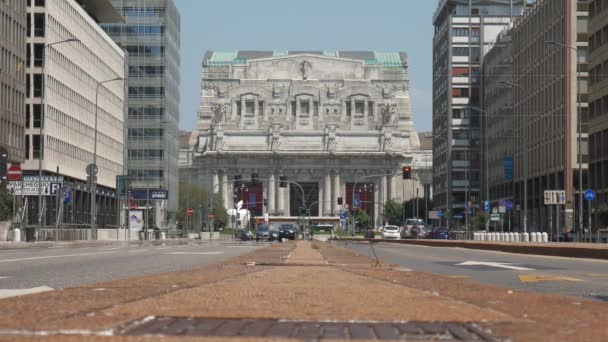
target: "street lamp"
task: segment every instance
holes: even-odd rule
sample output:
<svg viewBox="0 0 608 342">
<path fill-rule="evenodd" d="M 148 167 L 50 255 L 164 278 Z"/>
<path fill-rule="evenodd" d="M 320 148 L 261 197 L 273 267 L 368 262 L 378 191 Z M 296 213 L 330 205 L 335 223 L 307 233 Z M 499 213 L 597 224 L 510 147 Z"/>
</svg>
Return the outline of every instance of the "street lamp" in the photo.
<svg viewBox="0 0 608 342">
<path fill-rule="evenodd" d="M 43 45 L 42 56 L 42 70 L 41 68 L 42 76 L 41 103 L 40 133 L 39 142 L 39 155 L 38 172 L 39 176 L 38 185 L 38 230 L 42 231 L 42 217 L 43 213 L 42 206 L 42 161 L 44 153 L 45 143 L 44 145 L 45 107 L 45 96 L 46 80 L 45 76 L 46 56 L 46 50 L 48 47 L 60 44 L 72 42 L 80 42 L 80 39 L 71 38 Z"/>
<path fill-rule="evenodd" d="M 523 159 L 523 175 L 524 185 L 523 183 L 524 189 L 523 188 L 524 196 L 524 212 L 523 223 L 524 233 L 527 233 L 527 210 L 528 206 L 527 193 L 528 195 L 527 186 L 528 182 L 527 167 L 528 152 L 527 147 L 527 132 L 524 132 L 523 137 L 524 152 Z M 523 87 L 518 84 L 506 81 L 501 81 L 500 84 L 502 84 L 513 87 L 516 87 L 523 91 Z"/>
<path fill-rule="evenodd" d="M 580 110 L 581 105 L 580 96 L 580 80 L 579 63 L 576 59 L 576 71 L 577 83 L 576 81 L 577 89 L 577 109 L 578 139 L 578 153 L 579 193 L 579 232 L 582 232 L 583 218 L 583 187 L 582 164 L 582 120 Z M 575 53 L 577 59 L 578 57 L 578 51 L 577 47 L 572 46 L 561 43 L 554 41 L 546 41 L 547 44 L 554 45 L 558 47 L 572 49 Z"/>
<path fill-rule="evenodd" d="M 92 241 L 97 239 L 96 214 L 96 178 L 98 170 L 96 160 L 97 162 L 97 151 L 98 119 L 98 98 L 99 90 L 100 86 L 106 83 L 125 79 L 121 77 L 115 78 L 99 82 L 97 82 L 96 90 L 95 105 L 94 134 L 94 144 L 93 165 L 90 176 L 91 182 L 90 191 L 91 189 L 91 208 L 90 212 L 91 220 L 90 225 L 91 237 Z"/>
</svg>

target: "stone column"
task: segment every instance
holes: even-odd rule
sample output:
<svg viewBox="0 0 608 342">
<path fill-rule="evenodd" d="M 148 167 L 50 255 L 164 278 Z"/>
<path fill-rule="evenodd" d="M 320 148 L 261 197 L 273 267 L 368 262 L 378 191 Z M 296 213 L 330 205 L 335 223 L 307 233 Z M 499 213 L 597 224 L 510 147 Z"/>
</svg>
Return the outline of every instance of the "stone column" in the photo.
<svg viewBox="0 0 608 342">
<path fill-rule="evenodd" d="M 298 117 L 301 112 L 301 103 L 300 99 L 296 99 L 296 113 L 291 113 L 296 116 L 296 118 Z"/>
<path fill-rule="evenodd" d="M 319 184 L 319 189 L 318 202 L 316 205 L 318 209 L 319 216 L 323 216 L 323 207 L 324 209 L 323 203 L 325 190 L 324 187 L 324 181 L 320 181 Z M 311 205 L 313 203 L 311 202 L 312 203 L 307 203 L 307 205 Z"/>
<path fill-rule="evenodd" d="M 335 215 L 339 214 L 340 208 L 337 199 L 342 196 L 341 185 L 340 175 L 338 170 L 335 171 L 334 180 L 334 184 L 333 182 L 334 188 L 332 202 L 333 204 L 334 202 L 334 209 L 333 214 Z"/>
<path fill-rule="evenodd" d="M 367 98 L 364 102 L 364 116 L 365 120 L 367 120 L 369 115 L 368 106 L 368 102 Z"/>
<path fill-rule="evenodd" d="M 398 196 L 397 195 L 397 177 L 395 176 L 389 176 L 389 182 L 390 186 L 389 197 L 387 200 L 394 199 L 396 200 Z"/>
<path fill-rule="evenodd" d="M 382 224 L 381 219 L 382 206 L 380 204 L 380 189 L 379 182 L 376 183 L 374 183 L 374 214 L 373 221 L 376 226 L 378 226 Z"/>
<path fill-rule="evenodd" d="M 382 211 L 383 213 L 384 209 L 384 205 L 386 204 L 388 196 L 387 176 L 383 176 L 382 175 L 380 184 L 381 190 L 381 202 L 379 203 L 378 210 Z"/>
<path fill-rule="evenodd" d="M 275 212 L 276 185 L 275 180 L 275 176 L 273 171 L 271 171 L 269 178 L 270 179 L 269 183 L 268 192 L 268 213 L 270 213 L 274 214 Z"/>
<path fill-rule="evenodd" d="M 280 215 L 284 215 L 285 217 L 285 196 L 286 198 L 285 188 L 278 187 L 278 206 L 277 210 Z"/>
<path fill-rule="evenodd" d="M 309 113 L 308 113 L 311 118 L 314 116 L 314 102 L 312 98 L 310 98 L 309 101 Z"/>
<path fill-rule="evenodd" d="M 230 208 L 228 204 L 229 201 L 228 197 L 228 185 L 227 180 L 228 182 L 226 170 L 223 170 L 221 176 L 221 180 L 222 184 L 220 186 L 222 199 L 226 208 Z"/>
<path fill-rule="evenodd" d="M 237 110 L 238 106 L 237 105 L 237 101 L 232 101 L 232 111 L 231 115 L 232 121 L 235 121 L 236 119 L 237 113 L 238 115 Z"/>
<path fill-rule="evenodd" d="M 329 172 L 325 175 L 324 188 L 324 197 L 323 201 L 324 205 L 323 204 L 324 210 L 324 215 L 328 215 L 327 216 L 331 215 L 331 203 L 332 205 L 331 196 L 331 176 Z"/>
<path fill-rule="evenodd" d="M 259 116 L 259 102 L 257 98 L 255 98 L 254 101 L 254 117 L 258 118 Z"/>
<path fill-rule="evenodd" d="M 284 191 L 285 193 L 285 216 L 291 216 L 291 211 L 290 213 L 291 207 L 291 201 L 290 197 L 291 193 L 291 184 L 288 183 L 287 186 Z"/>
<path fill-rule="evenodd" d="M 219 186 L 219 175 L 217 170 L 214 170 L 212 176 L 212 186 L 211 193 L 214 194 L 214 193 L 219 191 L 218 184 Z"/>
</svg>

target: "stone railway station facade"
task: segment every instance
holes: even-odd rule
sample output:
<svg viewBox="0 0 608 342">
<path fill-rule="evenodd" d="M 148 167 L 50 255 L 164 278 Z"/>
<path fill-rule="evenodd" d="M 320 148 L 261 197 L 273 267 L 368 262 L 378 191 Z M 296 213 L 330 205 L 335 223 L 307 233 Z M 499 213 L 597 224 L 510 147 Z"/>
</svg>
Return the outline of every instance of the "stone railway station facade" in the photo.
<svg viewBox="0 0 608 342">
<path fill-rule="evenodd" d="M 353 187 L 358 184 L 354 194 L 356 200 L 374 219 L 375 224 L 381 224 L 384 204 L 391 198 L 399 201 L 413 197 L 420 181 L 402 181 L 401 167 L 413 164 L 414 154 L 420 150 L 418 136 L 414 129 L 409 88 L 407 56 L 401 52 L 380 53 L 371 51 L 353 52 L 331 51 L 252 51 L 218 52 L 209 51 L 204 56 L 201 99 L 197 128 L 189 138 L 193 153 L 191 175 L 195 182 L 221 195 L 227 209 L 240 200 L 257 216 L 268 213 L 271 220 L 294 220 L 302 207 L 302 187 L 306 205 L 317 220 L 336 220 L 342 208 L 337 199 L 343 197 L 343 205 L 353 206 Z M 251 175 L 257 175 L 259 182 L 251 183 Z M 280 179 L 289 181 L 285 187 L 280 186 Z M 242 182 L 234 185 L 239 176 Z"/>
</svg>

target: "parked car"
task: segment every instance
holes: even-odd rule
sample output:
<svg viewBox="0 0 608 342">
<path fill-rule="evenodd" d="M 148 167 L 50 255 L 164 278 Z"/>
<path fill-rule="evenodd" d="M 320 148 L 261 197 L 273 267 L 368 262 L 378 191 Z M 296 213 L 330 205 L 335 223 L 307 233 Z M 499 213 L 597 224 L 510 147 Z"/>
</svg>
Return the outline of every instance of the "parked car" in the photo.
<svg viewBox="0 0 608 342">
<path fill-rule="evenodd" d="M 383 228 L 381 235 L 381 238 L 386 239 L 399 239 L 401 236 L 400 232 L 400 228 L 397 226 L 392 225 L 388 225 Z"/>
<path fill-rule="evenodd" d="M 271 229 L 269 233 L 269 236 L 268 241 L 277 241 L 279 236 L 279 230 L 277 229 Z"/>
<path fill-rule="evenodd" d="M 448 228 L 446 227 L 437 227 L 432 230 L 432 234 L 431 235 L 433 239 L 441 239 L 446 240 L 450 239 L 450 232 Z"/>
<path fill-rule="evenodd" d="M 268 240 L 270 237 L 270 228 L 266 225 L 260 225 L 257 230 L 256 235 L 256 241 L 263 240 Z"/>
<path fill-rule="evenodd" d="M 401 238 L 413 238 L 424 237 L 426 234 L 426 225 L 422 219 L 410 218 L 412 219 L 407 219 L 404 227 L 401 232 Z M 423 236 L 419 236 L 421 232 Z"/>
<path fill-rule="evenodd" d="M 240 229 L 236 231 L 235 235 L 238 240 L 245 241 L 249 241 L 254 239 L 254 236 L 252 232 L 248 230 L 242 229 Z"/>
<path fill-rule="evenodd" d="M 280 241 L 286 239 L 291 240 L 295 240 L 296 238 L 296 230 L 294 226 L 289 224 L 285 225 L 282 225 L 280 229 L 279 228 L 278 240 Z"/>
</svg>

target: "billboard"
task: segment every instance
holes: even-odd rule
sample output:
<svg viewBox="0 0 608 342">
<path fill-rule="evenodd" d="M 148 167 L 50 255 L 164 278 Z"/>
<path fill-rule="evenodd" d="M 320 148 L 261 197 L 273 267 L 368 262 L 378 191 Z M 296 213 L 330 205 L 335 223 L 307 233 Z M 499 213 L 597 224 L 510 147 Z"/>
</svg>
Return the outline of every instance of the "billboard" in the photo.
<svg viewBox="0 0 608 342">
<path fill-rule="evenodd" d="M 513 157 L 505 157 L 503 161 L 504 169 L 504 179 L 507 180 L 513 180 Z"/>
<path fill-rule="evenodd" d="M 130 192 L 133 200 L 169 200 L 169 191 L 161 189 L 132 189 Z"/>
<path fill-rule="evenodd" d="M 130 211 L 129 212 L 129 229 L 134 230 L 139 230 L 137 231 L 143 230 L 143 211 L 139 210 L 132 210 Z"/>
</svg>

